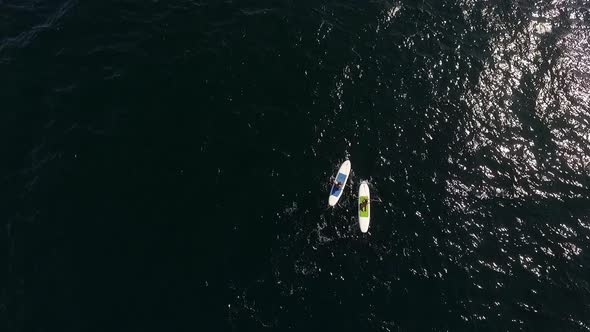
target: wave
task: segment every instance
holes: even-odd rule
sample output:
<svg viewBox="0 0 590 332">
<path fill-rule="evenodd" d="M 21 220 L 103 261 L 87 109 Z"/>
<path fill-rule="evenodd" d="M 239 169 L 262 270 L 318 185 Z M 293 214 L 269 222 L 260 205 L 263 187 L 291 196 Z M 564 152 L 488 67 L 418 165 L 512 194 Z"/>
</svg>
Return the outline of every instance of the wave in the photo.
<svg viewBox="0 0 590 332">
<path fill-rule="evenodd" d="M 27 47 L 29 45 L 34 41 L 41 32 L 55 27 L 58 22 L 77 4 L 77 0 L 68 0 L 51 13 L 42 23 L 33 26 L 27 30 L 20 33 L 15 36 L 5 38 L 0 41 L 0 55 L 4 52 L 10 49 Z M 24 7 L 20 8 L 24 10 Z"/>
</svg>

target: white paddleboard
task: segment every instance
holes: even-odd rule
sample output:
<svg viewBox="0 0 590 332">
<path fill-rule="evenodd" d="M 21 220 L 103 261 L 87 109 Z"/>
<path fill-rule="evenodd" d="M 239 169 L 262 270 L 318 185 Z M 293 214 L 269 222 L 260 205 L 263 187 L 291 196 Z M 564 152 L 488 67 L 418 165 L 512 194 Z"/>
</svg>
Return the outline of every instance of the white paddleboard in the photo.
<svg viewBox="0 0 590 332">
<path fill-rule="evenodd" d="M 331 206 L 335 206 L 342 195 L 344 189 L 351 170 L 351 164 L 349 160 L 346 160 L 341 166 L 336 176 L 335 181 L 341 182 L 341 186 L 339 189 L 334 183 L 332 186 L 331 191 L 330 189 L 329 204 Z"/>
<path fill-rule="evenodd" d="M 362 233 L 366 233 L 368 230 L 370 222 L 370 194 L 369 187 L 367 181 L 362 181 L 359 188 L 358 203 L 359 221 L 359 225 Z"/>
</svg>

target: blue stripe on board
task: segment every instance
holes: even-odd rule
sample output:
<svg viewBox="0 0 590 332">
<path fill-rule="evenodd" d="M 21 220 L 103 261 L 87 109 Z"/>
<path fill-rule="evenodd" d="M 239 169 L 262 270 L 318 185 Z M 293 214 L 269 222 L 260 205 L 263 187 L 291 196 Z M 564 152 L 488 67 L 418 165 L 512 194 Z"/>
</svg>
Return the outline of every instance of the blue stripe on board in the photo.
<svg viewBox="0 0 590 332">
<path fill-rule="evenodd" d="M 338 197 L 341 194 L 342 190 L 343 189 L 336 188 L 333 184 L 331 191 L 331 195 Z M 346 179 L 347 177 L 346 175 L 342 173 L 338 173 L 337 178 L 336 176 L 336 181 L 343 183 Z"/>
</svg>

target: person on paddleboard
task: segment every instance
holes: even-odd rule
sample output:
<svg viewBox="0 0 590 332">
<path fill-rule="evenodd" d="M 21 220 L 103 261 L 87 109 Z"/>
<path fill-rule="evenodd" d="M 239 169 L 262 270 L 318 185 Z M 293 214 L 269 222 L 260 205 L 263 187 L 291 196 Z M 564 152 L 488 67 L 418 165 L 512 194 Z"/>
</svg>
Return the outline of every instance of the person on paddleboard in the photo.
<svg viewBox="0 0 590 332">
<path fill-rule="evenodd" d="M 334 184 L 335 188 L 338 189 L 342 189 L 343 184 L 340 182 L 336 180 L 335 179 Z"/>
<path fill-rule="evenodd" d="M 360 204 L 359 207 L 361 211 L 366 211 L 368 203 L 369 203 L 368 199 L 364 199 Z"/>
</svg>

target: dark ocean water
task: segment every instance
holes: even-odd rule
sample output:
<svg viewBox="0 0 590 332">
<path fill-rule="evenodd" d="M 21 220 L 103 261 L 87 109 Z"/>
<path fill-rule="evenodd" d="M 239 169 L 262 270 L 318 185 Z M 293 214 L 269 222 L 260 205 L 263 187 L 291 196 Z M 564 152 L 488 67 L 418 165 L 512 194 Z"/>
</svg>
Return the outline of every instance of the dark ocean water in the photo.
<svg viewBox="0 0 590 332">
<path fill-rule="evenodd" d="M 587 0 L 507 1 L 177 1 L 0 0 L 0 121 L 2 128 L 0 175 L 3 200 L 0 206 L 0 331 L 590 331 L 590 4 Z M 355 193 L 362 178 L 370 181 L 372 192 L 383 201 L 374 203 L 370 233 L 361 235 L 356 219 Z M 326 210 L 330 179 L 341 162 L 351 159 L 353 176 L 338 207 Z"/>
</svg>

